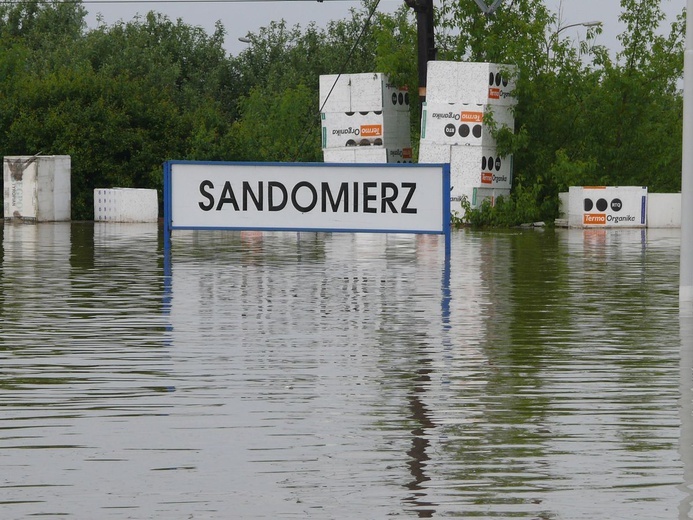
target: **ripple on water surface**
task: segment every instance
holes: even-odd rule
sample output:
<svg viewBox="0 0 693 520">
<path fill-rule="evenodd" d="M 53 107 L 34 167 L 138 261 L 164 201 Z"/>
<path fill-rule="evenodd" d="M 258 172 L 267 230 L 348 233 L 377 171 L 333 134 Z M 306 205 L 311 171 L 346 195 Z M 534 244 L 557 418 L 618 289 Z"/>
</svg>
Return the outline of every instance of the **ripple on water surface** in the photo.
<svg viewBox="0 0 693 520">
<path fill-rule="evenodd" d="M 666 519 L 676 517 L 684 466 L 678 451 L 679 428 L 678 235 L 673 232 L 550 230 L 454 233 L 449 264 L 445 263 L 442 239 L 434 236 L 176 232 L 167 269 L 158 225 L 76 224 L 4 225 L 0 276 L 1 322 L 0 430 L 6 475 L 0 490 L 5 519 L 41 515 L 80 518 L 230 518 L 383 518 L 388 516 L 555 519 L 585 518 Z"/>
</svg>

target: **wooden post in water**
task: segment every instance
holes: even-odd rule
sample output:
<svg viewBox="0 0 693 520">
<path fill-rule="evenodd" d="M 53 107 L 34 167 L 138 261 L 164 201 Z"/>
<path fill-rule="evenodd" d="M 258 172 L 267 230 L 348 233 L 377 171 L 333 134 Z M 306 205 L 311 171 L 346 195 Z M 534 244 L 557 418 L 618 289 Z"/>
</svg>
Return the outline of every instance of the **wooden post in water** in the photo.
<svg viewBox="0 0 693 520">
<path fill-rule="evenodd" d="M 693 312 L 693 19 L 693 0 L 687 0 L 687 17 L 686 40 L 684 59 L 684 92 L 683 115 L 682 175 L 681 198 L 681 237 L 680 260 L 680 284 L 679 293 L 680 311 L 689 313 Z"/>
</svg>

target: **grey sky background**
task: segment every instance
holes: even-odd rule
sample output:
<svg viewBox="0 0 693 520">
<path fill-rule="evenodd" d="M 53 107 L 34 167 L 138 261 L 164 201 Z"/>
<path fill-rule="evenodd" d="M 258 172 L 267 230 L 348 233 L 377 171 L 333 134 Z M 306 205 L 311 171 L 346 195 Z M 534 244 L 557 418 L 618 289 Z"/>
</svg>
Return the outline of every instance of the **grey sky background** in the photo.
<svg viewBox="0 0 693 520">
<path fill-rule="evenodd" d="M 312 21 L 322 26 L 331 20 L 350 18 L 350 9 L 360 8 L 360 2 L 344 0 L 324 0 L 321 4 L 314 0 L 277 0 L 273 1 L 251 0 L 233 0 L 209 2 L 190 1 L 150 2 L 133 0 L 116 2 L 109 0 L 86 0 L 84 5 L 89 12 L 87 20 L 91 28 L 96 26 L 97 14 L 101 14 L 103 21 L 110 25 L 119 20 L 127 21 L 138 15 L 143 15 L 150 11 L 156 11 L 167 15 L 174 20 L 180 18 L 187 24 L 199 26 L 211 33 L 217 20 L 223 23 L 227 32 L 225 46 L 230 54 L 238 54 L 246 46 L 237 39 L 274 21 L 285 20 L 290 25 L 306 26 Z M 597 37 L 596 43 L 607 45 L 614 52 L 620 49 L 617 36 L 624 28 L 618 20 L 621 10 L 619 0 L 546 0 L 546 5 L 560 16 L 561 26 L 595 20 L 603 22 L 603 34 Z M 662 8 L 671 21 L 685 8 L 686 0 L 661 0 Z M 379 10 L 385 12 L 392 12 L 403 4 L 403 0 L 381 0 Z M 585 27 L 565 29 L 562 36 L 578 40 L 585 37 Z"/>
</svg>

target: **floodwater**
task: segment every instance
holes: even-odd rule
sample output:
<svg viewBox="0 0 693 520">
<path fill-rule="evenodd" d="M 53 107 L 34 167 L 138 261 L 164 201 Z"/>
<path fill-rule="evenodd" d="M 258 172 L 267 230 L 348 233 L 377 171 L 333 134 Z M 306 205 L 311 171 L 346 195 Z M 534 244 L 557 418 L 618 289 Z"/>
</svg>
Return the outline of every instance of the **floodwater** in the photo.
<svg viewBox="0 0 693 520">
<path fill-rule="evenodd" d="M 501 232 L 454 231 L 449 261 L 445 261 L 444 240 L 438 236 L 209 232 L 175 232 L 170 255 L 164 255 L 161 229 L 155 225 L 77 223 L 28 225 L 3 224 L 0 277 L 0 514 L 1 518 L 148 519 L 350 519 L 418 518 L 647 520 L 689 518 L 693 477 L 693 318 L 681 317 L 678 308 L 679 230 L 517 230 Z"/>
</svg>

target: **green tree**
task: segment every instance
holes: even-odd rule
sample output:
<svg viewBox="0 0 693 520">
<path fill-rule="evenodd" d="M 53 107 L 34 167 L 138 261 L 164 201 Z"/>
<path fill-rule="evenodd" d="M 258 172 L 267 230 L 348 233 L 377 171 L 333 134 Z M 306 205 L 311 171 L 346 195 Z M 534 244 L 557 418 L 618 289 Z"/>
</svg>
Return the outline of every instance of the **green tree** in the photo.
<svg viewBox="0 0 693 520">
<path fill-rule="evenodd" d="M 627 27 L 620 37 L 623 49 L 614 55 L 595 43 L 601 28 L 588 29 L 585 40 L 576 45 L 561 32 L 558 18 L 548 10 L 542 1 L 518 0 L 504 3 L 492 17 L 484 16 L 474 2 L 460 1 L 447 4 L 441 9 L 441 59 L 486 61 L 516 65 L 519 71 L 516 93 L 519 101 L 515 109 L 516 131 L 512 138 L 499 139 L 502 151 L 515 153 L 513 202 L 502 209 L 507 215 L 509 206 L 519 215 L 552 221 L 558 213 L 557 194 L 572 185 L 604 184 L 613 185 L 648 185 L 651 191 L 676 191 L 680 185 L 681 131 L 681 94 L 678 87 L 682 74 L 684 17 L 680 17 L 662 34 L 662 12 L 658 0 L 621 0 L 622 20 Z"/>
<path fill-rule="evenodd" d="M 248 35 L 250 45 L 236 57 L 229 57 L 223 49 L 224 29 L 219 23 L 212 34 L 156 13 L 86 31 L 81 3 L 26 1 L 0 4 L 0 151 L 5 155 L 42 153 L 72 154 L 74 218 L 91 218 L 93 188 L 113 186 L 161 187 L 161 163 L 168 159 L 280 161 L 320 161 L 319 80 L 321 74 L 375 71 L 387 73 L 394 82 L 416 89 L 417 66 L 415 14 L 404 5 L 393 14 L 375 13 L 376 0 L 366 0 L 345 20 L 336 20 L 325 26 L 289 27 L 281 20 Z M 677 190 L 680 184 L 681 130 L 681 90 L 684 17 L 680 17 L 665 31 L 661 26 L 663 16 L 657 0 L 622 0 L 623 48 L 615 54 L 596 43 L 600 28 L 590 29 L 578 46 L 562 32 L 558 18 L 539 0 L 504 1 L 493 16 L 484 16 L 474 1 L 445 2 L 436 12 L 439 59 L 504 63 L 518 66 L 515 135 L 498 134 L 500 150 L 515 155 L 513 197 L 478 221 L 507 225 L 518 219 L 552 220 L 558 212 L 557 193 L 574 184 L 645 184 L 652 190 Z M 412 137 L 418 137 L 417 96 L 412 95 Z"/>
<path fill-rule="evenodd" d="M 273 22 L 256 33 L 247 34 L 250 44 L 234 61 L 236 75 L 240 80 L 243 92 L 238 99 L 238 119 L 234 124 L 230 137 L 235 159 L 258 161 L 321 161 L 321 150 L 319 100 L 319 76 L 330 74 L 376 71 L 376 59 L 383 18 L 374 16 L 367 24 L 375 3 L 370 0 L 364 3 L 361 10 L 352 10 L 352 19 L 330 22 L 324 30 L 311 23 L 305 30 L 298 26 L 287 28 L 285 21 Z"/>
<path fill-rule="evenodd" d="M 55 1 L 45 2 L 37 0 L 27 0 L 20 2 L 4 2 L 0 4 L 0 45 L 5 46 L 14 44 L 21 40 L 23 45 L 37 53 L 35 57 L 44 57 L 60 51 L 60 45 L 68 45 L 82 37 L 86 24 L 85 19 L 86 11 L 80 2 L 65 2 Z"/>
<path fill-rule="evenodd" d="M 84 219 L 92 217 L 93 188 L 115 186 L 161 188 L 163 161 L 170 159 L 281 161 L 320 161 L 319 75 L 323 74 L 375 71 L 382 63 L 395 76 L 413 49 L 411 42 L 395 61 L 385 55 L 403 45 L 412 28 L 401 13 L 396 21 L 385 15 L 371 17 L 377 2 L 368 0 L 348 19 L 331 22 L 323 29 L 311 24 L 305 30 L 277 21 L 249 36 L 252 44 L 237 57 L 229 57 L 223 49 L 224 29 L 219 23 L 212 34 L 153 12 L 135 19 L 85 30 L 85 11 L 80 3 L 26 1 L 0 4 L 0 88 L 0 151 L 5 155 L 30 154 L 68 154 L 72 156 L 73 218 Z"/>
<path fill-rule="evenodd" d="M 419 113 L 420 109 L 418 91 L 418 74 L 417 29 L 412 10 L 404 5 L 391 15 L 379 14 L 377 21 L 373 26 L 373 36 L 376 46 L 376 52 L 374 70 L 387 74 L 391 82 L 399 86 L 408 88 L 410 92 L 410 102 L 411 136 L 416 158 L 418 155 L 418 143 L 420 134 Z"/>
<path fill-rule="evenodd" d="M 15 73 L 3 80 L 5 97 L 0 101 L 0 120 L 3 124 L 0 145 L 3 154 L 68 154 L 72 156 L 73 218 L 86 219 L 92 216 L 94 187 L 126 187 L 162 188 L 162 161 L 175 158 L 229 159 L 224 139 L 233 122 L 234 96 L 228 85 L 233 69 L 223 49 L 223 29 L 220 25 L 211 37 L 199 29 L 154 13 L 127 23 L 121 22 L 82 34 L 67 11 L 65 24 L 55 24 L 56 34 L 50 33 L 51 25 L 39 24 L 32 3 L 5 12 L 0 27 L 13 35 L 0 50 L 0 68 Z M 62 4 L 40 6 L 39 11 L 52 20 L 65 9 Z M 57 50 L 44 42 L 60 41 L 63 45 Z M 36 35 L 33 28 L 46 32 Z"/>
<path fill-rule="evenodd" d="M 604 60 L 599 88 L 590 101 L 589 109 L 594 117 L 594 126 L 586 144 L 594 151 L 600 183 L 613 185 L 624 184 L 647 185 L 651 191 L 676 191 L 680 190 L 681 164 L 682 97 L 678 87 L 683 71 L 684 18 L 680 16 L 663 36 L 659 31 L 664 16 L 658 3 L 651 0 L 621 0 L 623 11 L 621 19 L 627 26 L 620 38 L 623 48 L 618 54 L 615 64 Z"/>
<path fill-rule="evenodd" d="M 233 126 L 230 137 L 237 160 L 250 161 L 305 162 L 321 162 L 320 135 L 315 129 L 316 102 L 314 93 L 303 84 L 292 87 L 288 87 L 274 95 L 270 95 L 259 87 L 253 89 L 241 102 L 241 118 Z"/>
</svg>

